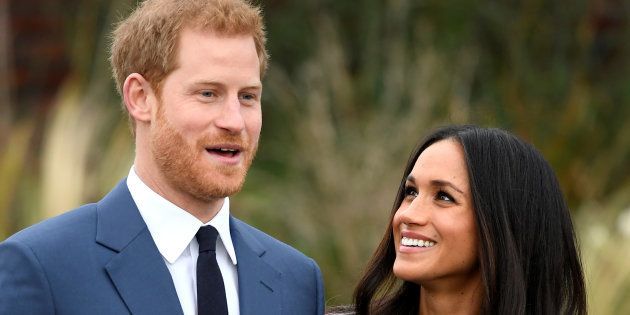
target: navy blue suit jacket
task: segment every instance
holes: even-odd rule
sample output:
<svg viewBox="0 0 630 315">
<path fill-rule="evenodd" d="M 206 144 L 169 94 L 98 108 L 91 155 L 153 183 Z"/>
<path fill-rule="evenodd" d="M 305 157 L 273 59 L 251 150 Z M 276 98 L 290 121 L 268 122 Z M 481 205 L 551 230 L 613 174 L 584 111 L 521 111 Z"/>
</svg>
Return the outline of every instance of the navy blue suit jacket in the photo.
<svg viewBox="0 0 630 315">
<path fill-rule="evenodd" d="M 182 310 L 169 272 L 123 180 L 106 196 L 96 204 L 89 204 L 54 218 L 42 222 L 17 233 L 0 244 L 0 314 L 169 314 L 182 314 Z M 324 314 L 323 285 L 320 271 L 316 263 L 296 250 L 231 216 L 230 227 L 237 258 L 239 297 L 241 314 Z"/>
</svg>

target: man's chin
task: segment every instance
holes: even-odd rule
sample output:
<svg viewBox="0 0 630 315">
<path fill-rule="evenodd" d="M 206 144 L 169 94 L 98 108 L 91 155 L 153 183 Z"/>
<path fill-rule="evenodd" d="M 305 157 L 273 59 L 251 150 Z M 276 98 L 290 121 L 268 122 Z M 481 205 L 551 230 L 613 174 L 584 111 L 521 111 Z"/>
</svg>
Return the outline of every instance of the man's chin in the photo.
<svg viewBox="0 0 630 315">
<path fill-rule="evenodd" d="M 208 178 L 204 178 L 203 182 L 199 185 L 203 193 L 207 199 L 211 199 L 227 197 L 235 194 L 239 192 L 242 188 L 244 181 L 242 176 L 225 176 L 220 175 L 214 177 Z"/>
<path fill-rule="evenodd" d="M 190 179 L 186 186 L 188 186 L 191 192 L 197 192 L 195 197 L 209 200 L 234 195 L 240 191 L 244 183 L 245 178 L 247 174 L 247 169 L 243 164 L 235 165 L 225 165 L 207 164 L 203 163 L 183 172 L 190 174 L 186 177 Z"/>
<path fill-rule="evenodd" d="M 201 194 L 197 194 L 196 198 L 207 202 L 214 200 L 232 196 L 239 192 L 241 188 L 242 187 L 239 187 L 232 189 L 228 187 L 222 187 L 219 189 L 209 189 L 205 191 L 201 192 Z"/>
</svg>

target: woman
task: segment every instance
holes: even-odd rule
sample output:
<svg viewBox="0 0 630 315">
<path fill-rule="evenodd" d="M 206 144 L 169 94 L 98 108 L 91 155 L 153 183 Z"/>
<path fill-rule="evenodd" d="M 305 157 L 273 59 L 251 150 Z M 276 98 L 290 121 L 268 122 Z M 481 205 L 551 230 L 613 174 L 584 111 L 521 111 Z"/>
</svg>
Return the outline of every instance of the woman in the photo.
<svg viewBox="0 0 630 315">
<path fill-rule="evenodd" d="M 355 291 L 354 312 L 360 314 L 586 314 L 586 297 L 583 274 L 570 214 L 552 169 L 536 149 L 513 135 L 502 130 L 481 128 L 473 126 L 452 126 L 437 130 L 426 138 L 413 152 L 405 169 L 391 215 L 391 223 Z"/>
</svg>

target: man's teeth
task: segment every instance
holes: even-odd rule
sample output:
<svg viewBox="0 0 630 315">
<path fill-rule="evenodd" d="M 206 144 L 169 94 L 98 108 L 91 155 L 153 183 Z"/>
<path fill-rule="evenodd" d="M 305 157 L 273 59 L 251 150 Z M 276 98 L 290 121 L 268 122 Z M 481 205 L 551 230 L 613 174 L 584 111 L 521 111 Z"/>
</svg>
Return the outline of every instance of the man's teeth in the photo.
<svg viewBox="0 0 630 315">
<path fill-rule="evenodd" d="M 219 148 L 220 151 L 225 152 L 233 152 L 231 153 L 238 151 L 233 149 Z"/>
<path fill-rule="evenodd" d="M 401 244 L 405 246 L 420 247 L 431 247 L 435 245 L 435 242 L 409 238 L 407 237 L 403 237 L 401 243 Z"/>
</svg>

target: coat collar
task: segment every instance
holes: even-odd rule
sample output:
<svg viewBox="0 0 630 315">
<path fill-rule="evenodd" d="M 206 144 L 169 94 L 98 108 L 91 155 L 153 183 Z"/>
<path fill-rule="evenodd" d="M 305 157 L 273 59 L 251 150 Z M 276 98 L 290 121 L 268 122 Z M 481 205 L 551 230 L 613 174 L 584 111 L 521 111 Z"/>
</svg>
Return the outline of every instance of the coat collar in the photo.
<svg viewBox="0 0 630 315">
<path fill-rule="evenodd" d="M 266 262 L 263 258 L 267 252 L 266 248 L 260 242 L 252 233 L 252 228 L 248 226 L 240 220 L 230 217 L 230 223 L 232 238 L 235 247 L 238 264 L 239 301 L 241 314 L 282 314 L 281 304 L 282 290 L 281 283 L 281 273 Z"/>
<path fill-rule="evenodd" d="M 116 187 L 97 204 L 97 223 L 96 242 L 115 252 L 112 258 L 105 266 L 106 271 L 119 294 L 133 314 L 183 314 L 170 274 L 127 188 L 126 181 L 122 180 Z M 234 217 L 230 217 L 230 228 L 238 262 L 239 301 L 241 314 L 252 314 L 269 315 L 282 313 L 281 304 L 281 273 L 264 260 L 267 250 L 252 232 L 252 228 Z"/>
<path fill-rule="evenodd" d="M 97 223 L 96 242 L 115 252 L 112 258 L 105 266 L 106 271 L 119 294 L 133 314 L 183 314 L 170 274 L 127 188 L 126 181 L 122 180 L 116 187 L 97 204 Z"/>
</svg>

